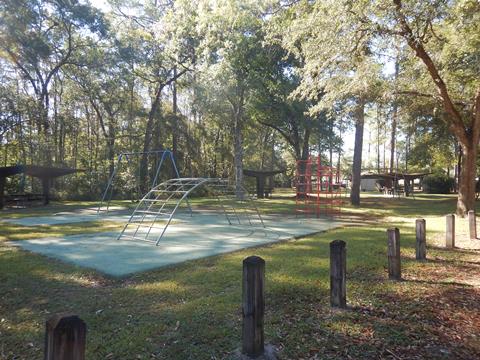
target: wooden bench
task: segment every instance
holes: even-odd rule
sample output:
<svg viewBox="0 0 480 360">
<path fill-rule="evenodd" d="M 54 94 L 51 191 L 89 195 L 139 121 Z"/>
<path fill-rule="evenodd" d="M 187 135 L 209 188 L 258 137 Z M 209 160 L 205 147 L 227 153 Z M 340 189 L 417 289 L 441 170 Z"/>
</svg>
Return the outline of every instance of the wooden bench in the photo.
<svg viewBox="0 0 480 360">
<path fill-rule="evenodd" d="M 38 201 L 42 201 L 44 200 L 44 196 L 43 194 L 35 193 L 25 193 L 23 194 L 10 194 L 5 196 L 5 202 L 8 203 L 14 203 L 18 206 L 24 206 L 26 203 Z"/>
</svg>

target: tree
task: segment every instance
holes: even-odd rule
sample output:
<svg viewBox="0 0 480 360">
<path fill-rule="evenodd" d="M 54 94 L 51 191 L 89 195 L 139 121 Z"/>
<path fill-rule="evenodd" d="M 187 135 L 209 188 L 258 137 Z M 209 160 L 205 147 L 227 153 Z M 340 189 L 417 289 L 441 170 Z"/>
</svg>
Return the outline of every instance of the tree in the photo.
<svg viewBox="0 0 480 360">
<path fill-rule="evenodd" d="M 311 115 L 330 109 L 339 102 L 344 102 L 348 104 L 347 108 L 355 119 L 355 140 L 352 176 L 351 204 L 360 205 L 360 180 L 361 172 L 365 105 L 376 96 L 378 86 L 379 68 L 372 56 L 372 45 L 363 34 L 358 24 L 352 21 L 349 13 L 351 5 L 347 2 L 324 1 L 315 3 L 299 2 L 282 12 L 278 22 L 273 22 L 272 29 L 272 37 L 274 41 L 279 41 L 291 54 L 295 55 L 302 65 L 298 70 L 302 80 L 294 93 L 302 99 L 307 99 L 318 102 L 310 108 Z"/>
<path fill-rule="evenodd" d="M 102 34 L 106 31 L 102 16 L 91 7 L 76 1 L 63 1 L 45 0 L 29 1 L 5 0 L 0 3 L 0 55 L 5 58 L 28 84 L 31 92 L 36 100 L 37 110 L 36 122 L 38 134 L 43 136 L 43 140 L 46 145 L 42 152 L 46 163 L 52 163 L 52 153 L 50 145 L 51 125 L 50 117 L 51 105 L 51 84 L 64 66 L 72 63 L 72 57 L 83 45 L 81 38 L 87 32 Z"/>
<path fill-rule="evenodd" d="M 161 116 L 162 95 L 168 87 L 193 68 L 196 57 L 195 51 L 197 40 L 194 28 L 196 15 L 194 8 L 190 3 L 183 1 L 160 3 L 156 1 L 148 1 L 142 4 L 126 1 L 117 1 L 114 6 L 118 16 L 114 23 L 123 24 L 123 29 L 120 33 L 120 40 L 126 48 L 131 47 L 132 65 L 132 71 L 135 77 L 139 79 L 148 93 L 150 98 L 146 103 L 148 107 L 148 116 L 144 133 L 142 155 L 140 166 L 140 181 L 142 190 L 145 190 L 148 165 L 148 153 L 151 149 L 155 127 L 158 129 Z M 177 129 L 174 125 L 174 144 L 176 148 Z M 131 15 L 133 7 L 135 15 Z M 156 136 L 161 137 L 160 132 Z M 165 139 L 166 134 L 162 134 Z M 159 143 L 159 139 L 155 139 Z"/>
<path fill-rule="evenodd" d="M 469 84 L 470 89 L 464 92 L 466 96 L 475 94 L 470 101 L 457 105 L 453 96 L 458 93 L 454 86 L 448 86 L 439 68 L 425 48 L 427 41 L 426 33 L 417 33 L 419 29 L 412 26 L 413 21 L 407 18 L 410 9 L 404 7 L 401 0 L 393 0 L 399 30 L 398 34 L 404 38 L 417 57 L 424 63 L 437 89 L 445 110 L 448 115 L 447 120 L 451 126 L 451 130 L 461 144 L 463 156 L 462 169 L 458 193 L 457 213 L 463 216 L 475 206 L 476 163 L 478 152 L 478 144 L 480 137 L 480 84 L 477 79 L 476 84 Z M 446 77 L 456 81 L 460 77 L 465 77 L 461 73 L 465 70 L 470 71 L 476 69 L 478 74 L 478 63 L 471 68 L 464 69 L 465 61 L 462 60 L 478 56 L 480 52 L 479 48 L 480 42 L 480 5 L 477 1 L 458 2 L 454 6 L 452 14 L 447 17 L 446 28 L 441 33 L 446 38 L 440 45 L 440 49 L 447 52 L 446 60 L 454 63 L 452 71 Z M 433 29 L 435 16 L 423 21 L 423 25 Z M 465 46 L 459 50 L 455 48 L 461 38 Z M 460 32 L 457 26 L 459 22 L 463 23 Z M 442 7 L 438 4 L 441 12 Z"/>
<path fill-rule="evenodd" d="M 113 43 L 113 41 L 108 41 L 100 47 L 91 47 L 84 50 L 80 56 L 84 59 L 84 67 L 78 69 L 72 68 L 68 75 L 72 77 L 95 114 L 99 124 L 107 149 L 107 158 L 109 162 L 109 174 L 113 172 L 115 164 L 115 154 L 116 142 L 119 130 L 121 115 L 126 109 L 129 99 L 129 73 L 125 63 L 121 57 L 119 49 Z"/>
<path fill-rule="evenodd" d="M 462 161 L 457 206 L 457 214 L 464 216 L 469 210 L 474 208 L 475 198 L 476 161 L 478 153 L 478 144 L 480 137 L 480 87 L 478 58 L 480 50 L 480 3 L 472 0 L 460 0 L 449 2 L 438 0 L 425 2 L 421 1 L 384 0 L 376 2 L 363 1 L 352 3 L 350 13 L 363 31 L 364 35 L 374 41 L 391 42 L 393 38 L 405 42 L 412 51 L 412 55 L 424 65 L 424 73 L 430 80 L 427 85 L 421 78 L 416 81 L 415 88 L 398 89 L 403 94 L 432 97 L 441 104 L 447 116 L 443 117 L 452 133 L 460 144 L 462 152 Z"/>
<path fill-rule="evenodd" d="M 223 92 L 223 97 L 230 107 L 230 121 L 233 131 L 234 168 L 237 194 L 243 194 L 243 133 L 246 120 L 246 105 L 249 100 L 252 87 L 256 80 L 255 64 L 258 62 L 257 58 L 263 37 L 262 26 L 262 15 L 264 6 L 263 2 L 251 1 L 231 0 L 227 1 L 204 1 L 199 3 L 199 22 L 202 29 L 204 41 L 201 47 L 207 49 L 205 67 L 206 77 L 211 85 L 216 84 L 216 88 Z"/>
<path fill-rule="evenodd" d="M 316 133 L 322 120 L 325 116 L 324 112 L 311 116 L 307 115 L 309 105 L 307 101 L 290 97 L 291 93 L 300 85 L 300 79 L 292 72 L 295 66 L 293 57 L 287 57 L 285 51 L 277 46 L 269 46 L 259 49 L 259 58 L 257 72 L 257 79 L 249 109 L 251 118 L 263 125 L 271 128 L 278 132 L 292 149 L 296 160 L 307 159 L 310 153 L 310 139 L 312 134 Z"/>
</svg>

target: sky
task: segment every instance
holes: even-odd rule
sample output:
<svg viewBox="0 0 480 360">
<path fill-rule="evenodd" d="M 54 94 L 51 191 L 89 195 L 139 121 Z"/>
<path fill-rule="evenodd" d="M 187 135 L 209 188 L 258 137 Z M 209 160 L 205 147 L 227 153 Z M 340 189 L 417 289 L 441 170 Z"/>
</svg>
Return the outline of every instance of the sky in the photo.
<svg viewBox="0 0 480 360">
<path fill-rule="evenodd" d="M 107 11 L 111 8 L 110 7 L 106 0 L 90 0 L 90 3 L 95 7 L 102 10 L 103 11 Z"/>
</svg>

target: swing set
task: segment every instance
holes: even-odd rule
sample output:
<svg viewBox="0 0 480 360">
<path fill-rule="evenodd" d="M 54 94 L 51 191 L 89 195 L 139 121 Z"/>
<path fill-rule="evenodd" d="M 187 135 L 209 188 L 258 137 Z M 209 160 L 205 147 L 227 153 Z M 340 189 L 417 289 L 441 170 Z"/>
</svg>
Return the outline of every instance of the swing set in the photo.
<svg viewBox="0 0 480 360">
<path fill-rule="evenodd" d="M 150 189 L 159 184 L 160 172 L 164 163 L 168 160 L 170 160 L 175 177 L 179 178 L 180 176 L 173 154 L 170 150 L 151 150 L 153 151 L 141 152 L 123 152 L 118 154 L 116 163 L 112 172 L 110 175 L 107 185 L 104 191 L 100 202 L 97 209 L 97 214 L 103 213 L 107 214 L 109 212 L 110 204 L 114 194 L 115 185 L 126 164 L 127 170 L 131 169 L 135 161 L 137 164 L 135 186 L 135 192 L 131 198 L 132 201 L 139 201 L 143 196 L 140 177 L 142 169 L 140 162 L 142 156 L 147 155 L 147 157 L 154 158 L 154 162 L 149 170 L 149 162 L 147 159 L 147 169 L 144 169 L 146 174 L 153 174 L 153 178 L 150 185 Z"/>
</svg>

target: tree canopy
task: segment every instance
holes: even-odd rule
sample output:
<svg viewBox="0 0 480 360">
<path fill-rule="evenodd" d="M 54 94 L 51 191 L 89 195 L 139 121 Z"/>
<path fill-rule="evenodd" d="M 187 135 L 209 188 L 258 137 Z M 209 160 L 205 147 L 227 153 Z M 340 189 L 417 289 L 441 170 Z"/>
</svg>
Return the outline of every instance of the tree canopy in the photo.
<svg viewBox="0 0 480 360">
<path fill-rule="evenodd" d="M 340 164 L 346 179 L 352 179 L 352 203 L 360 204 L 359 184 L 361 171 L 372 167 L 377 171 L 439 170 L 458 175 L 458 211 L 461 215 L 473 207 L 480 126 L 480 4 L 474 0 L 442 1 L 387 0 L 377 1 L 239 1 L 157 1 L 111 0 L 103 13 L 87 1 L 61 1 L 55 0 L 17 1 L 5 0 L 0 5 L 0 144 L 3 164 L 25 163 L 69 166 L 85 169 L 72 182 L 57 184 L 64 194 L 72 198 L 96 197 L 113 169 L 115 154 L 121 151 L 147 152 L 154 149 L 172 148 L 183 176 L 231 177 L 243 184 L 243 167 L 258 169 L 294 168 L 296 160 L 320 154 L 332 165 Z M 145 154 L 137 165 L 141 183 L 146 187 L 151 159 Z M 354 130 L 356 135 L 353 154 L 347 151 L 346 136 Z"/>
</svg>

